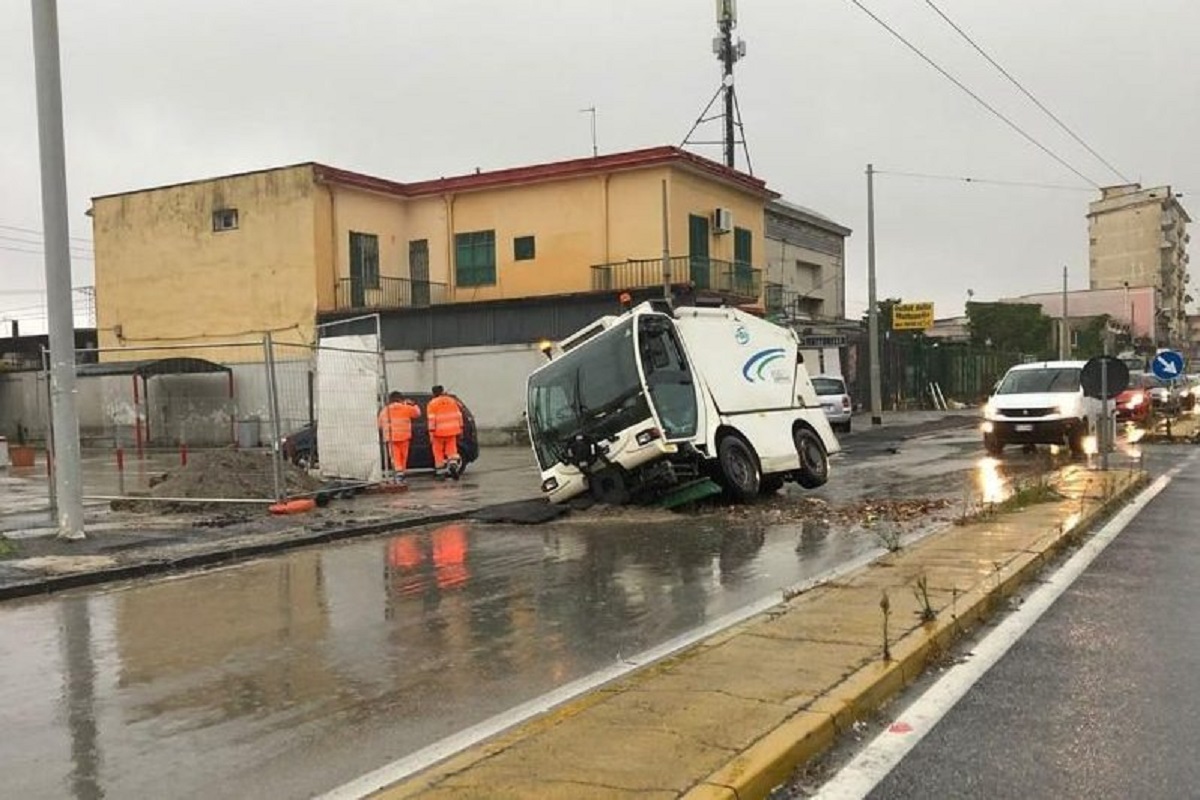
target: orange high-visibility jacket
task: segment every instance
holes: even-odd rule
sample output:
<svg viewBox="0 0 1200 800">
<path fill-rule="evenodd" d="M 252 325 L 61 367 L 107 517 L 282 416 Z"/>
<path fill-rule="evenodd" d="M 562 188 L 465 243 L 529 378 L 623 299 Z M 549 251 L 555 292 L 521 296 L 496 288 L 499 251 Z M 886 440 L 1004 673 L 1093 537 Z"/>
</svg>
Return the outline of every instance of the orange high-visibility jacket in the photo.
<svg viewBox="0 0 1200 800">
<path fill-rule="evenodd" d="M 378 424 L 385 441 L 395 441 L 400 442 L 412 440 L 412 420 L 420 416 L 421 410 L 416 404 L 401 402 L 387 404 L 378 417 Z"/>
<path fill-rule="evenodd" d="M 447 437 L 460 435 L 463 431 L 463 419 L 462 412 L 456 399 L 448 395 L 443 395 L 432 398 L 427 407 L 429 436 Z"/>
</svg>

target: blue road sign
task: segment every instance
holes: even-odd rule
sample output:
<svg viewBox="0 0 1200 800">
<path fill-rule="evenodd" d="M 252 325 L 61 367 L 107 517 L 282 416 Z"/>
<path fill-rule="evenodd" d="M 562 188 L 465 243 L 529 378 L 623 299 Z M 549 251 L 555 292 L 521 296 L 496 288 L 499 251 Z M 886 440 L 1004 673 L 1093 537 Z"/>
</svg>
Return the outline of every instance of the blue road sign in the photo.
<svg viewBox="0 0 1200 800">
<path fill-rule="evenodd" d="M 1152 370 L 1155 376 L 1163 380 L 1174 380 L 1184 375 L 1184 363 L 1182 355 L 1177 351 L 1165 350 L 1156 355 L 1152 362 Z"/>
</svg>

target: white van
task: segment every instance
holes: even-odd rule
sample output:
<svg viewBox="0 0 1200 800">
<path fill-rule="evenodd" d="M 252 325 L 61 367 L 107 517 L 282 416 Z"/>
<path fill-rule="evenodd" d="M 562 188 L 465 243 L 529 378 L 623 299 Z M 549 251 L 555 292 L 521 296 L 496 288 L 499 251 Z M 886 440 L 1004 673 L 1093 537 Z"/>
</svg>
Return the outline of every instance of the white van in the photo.
<svg viewBox="0 0 1200 800">
<path fill-rule="evenodd" d="M 981 429 L 985 448 L 990 455 L 999 455 L 1007 444 L 1066 444 L 1074 455 L 1082 455 L 1085 450 L 1085 440 L 1099 431 L 1103 412 L 1102 401 L 1084 396 L 1080 378 L 1085 361 L 1046 361 L 1013 366 L 1005 375 L 984 407 Z"/>
</svg>

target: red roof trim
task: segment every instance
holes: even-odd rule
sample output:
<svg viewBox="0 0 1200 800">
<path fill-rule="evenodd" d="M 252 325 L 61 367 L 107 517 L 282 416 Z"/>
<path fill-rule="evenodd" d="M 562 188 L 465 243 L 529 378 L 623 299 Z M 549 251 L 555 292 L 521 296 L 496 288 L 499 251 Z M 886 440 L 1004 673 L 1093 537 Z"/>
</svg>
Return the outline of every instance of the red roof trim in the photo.
<svg viewBox="0 0 1200 800">
<path fill-rule="evenodd" d="M 764 181 L 673 146 L 664 146 L 607 155 L 498 170 L 404 184 L 319 164 L 313 164 L 317 179 L 402 197 L 412 197 L 473 191 L 664 165 L 677 165 L 686 167 L 727 183 L 751 194 L 767 197 L 779 197 L 767 188 Z"/>
</svg>

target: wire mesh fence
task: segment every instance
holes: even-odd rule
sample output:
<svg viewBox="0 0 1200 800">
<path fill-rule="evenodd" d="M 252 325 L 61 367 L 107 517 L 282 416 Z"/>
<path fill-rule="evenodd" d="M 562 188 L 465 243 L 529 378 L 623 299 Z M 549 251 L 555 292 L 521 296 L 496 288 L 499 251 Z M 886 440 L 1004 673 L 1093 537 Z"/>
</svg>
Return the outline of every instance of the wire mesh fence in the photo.
<svg viewBox="0 0 1200 800">
<path fill-rule="evenodd" d="M 376 336 L 307 345 L 276 343 L 268 333 L 259 343 L 96 349 L 87 354 L 95 363 L 81 364 L 77 372 L 77 399 L 83 455 L 84 494 L 87 499 L 121 501 L 134 510 L 171 510 L 236 503 L 270 504 L 289 498 L 316 494 L 327 479 L 317 455 L 316 431 L 322 405 L 327 415 L 328 441 L 323 445 L 335 457 L 339 442 L 349 440 L 357 460 L 355 468 L 334 476 L 343 484 L 376 482 L 384 473 L 375 421 L 382 390 L 382 359 Z M 53 465 L 53 433 L 47 412 L 45 422 Z M 37 386 L 49 387 L 43 375 Z"/>
</svg>

